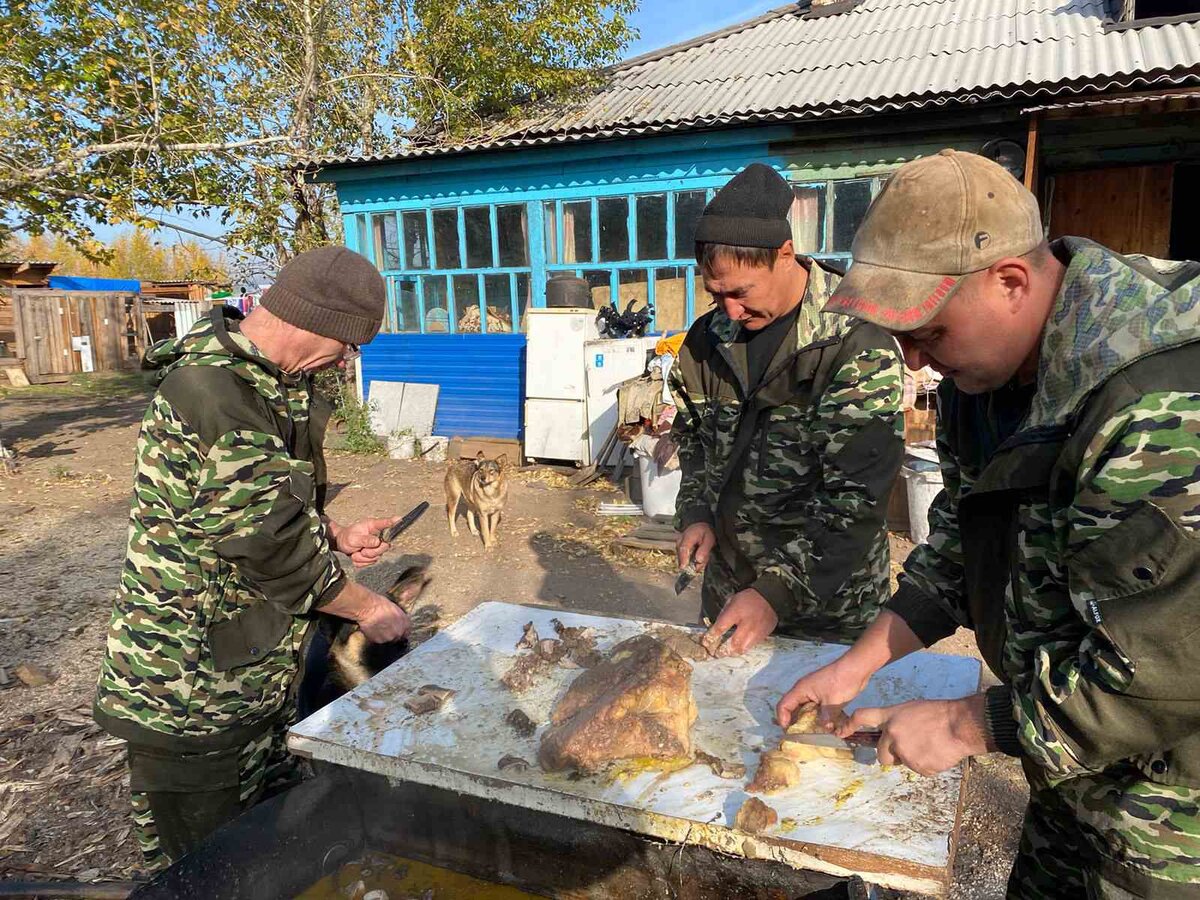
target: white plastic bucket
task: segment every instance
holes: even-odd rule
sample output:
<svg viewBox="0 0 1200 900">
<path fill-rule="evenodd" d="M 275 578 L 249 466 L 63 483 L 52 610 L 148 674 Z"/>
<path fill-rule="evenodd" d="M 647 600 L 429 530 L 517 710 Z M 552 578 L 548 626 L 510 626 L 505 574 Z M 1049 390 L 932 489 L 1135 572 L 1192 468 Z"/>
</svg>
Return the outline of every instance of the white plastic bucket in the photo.
<svg viewBox="0 0 1200 900">
<path fill-rule="evenodd" d="M 682 470 L 678 468 L 671 472 L 659 473 L 657 464 L 650 458 L 637 454 L 637 459 L 641 488 L 643 514 L 648 517 L 661 516 L 671 517 L 675 515 L 676 500 L 681 484 Z"/>
<path fill-rule="evenodd" d="M 921 461 L 911 461 L 903 466 L 901 471 L 905 479 L 909 511 L 909 519 L 911 540 L 915 544 L 921 544 L 927 540 L 929 533 L 928 515 L 931 504 L 943 488 L 941 472 L 935 467 L 928 470 Z M 910 467 L 910 464 L 920 467 Z"/>
</svg>

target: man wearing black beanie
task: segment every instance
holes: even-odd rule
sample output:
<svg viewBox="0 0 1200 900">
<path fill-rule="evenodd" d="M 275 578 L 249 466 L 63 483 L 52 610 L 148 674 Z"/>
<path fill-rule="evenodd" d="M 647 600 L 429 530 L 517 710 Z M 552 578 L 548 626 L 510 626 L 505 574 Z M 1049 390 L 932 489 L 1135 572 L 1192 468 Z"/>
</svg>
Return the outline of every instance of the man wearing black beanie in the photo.
<svg viewBox="0 0 1200 900">
<path fill-rule="evenodd" d="M 902 368 L 895 341 L 879 327 L 820 312 L 839 281 L 839 273 L 812 259 L 795 255 L 788 215 L 793 202 L 792 187 L 768 165 L 752 164 L 723 187 L 706 207 L 696 229 L 696 254 L 706 287 L 717 307 L 690 327 L 672 378 L 680 410 L 673 429 L 683 473 L 676 514 L 678 564 L 703 569 L 702 617 L 711 624 L 705 644 L 738 655 L 770 635 L 852 642 L 873 619 L 889 594 L 889 554 L 885 521 L 887 500 L 903 455 Z"/>
</svg>

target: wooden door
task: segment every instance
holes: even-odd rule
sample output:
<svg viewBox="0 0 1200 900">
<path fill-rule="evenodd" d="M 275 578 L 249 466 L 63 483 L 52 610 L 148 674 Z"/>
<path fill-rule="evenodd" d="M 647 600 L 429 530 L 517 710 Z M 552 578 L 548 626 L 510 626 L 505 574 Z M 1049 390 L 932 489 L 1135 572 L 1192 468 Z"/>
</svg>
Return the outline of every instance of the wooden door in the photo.
<svg viewBox="0 0 1200 900">
<path fill-rule="evenodd" d="M 68 305 L 64 296 L 53 294 L 34 294 L 19 292 L 15 298 L 18 320 L 20 325 L 21 351 L 26 361 L 26 369 L 30 379 L 35 381 L 42 376 L 64 376 L 74 371 L 70 342 L 71 330 L 68 321 Z"/>
<path fill-rule="evenodd" d="M 1087 237 L 1119 253 L 1139 253 L 1162 258 L 1169 257 L 1174 165 L 1168 164 L 1122 167 L 1059 173 L 1054 176 L 1050 223 L 1050 239 L 1068 235 Z"/>
</svg>

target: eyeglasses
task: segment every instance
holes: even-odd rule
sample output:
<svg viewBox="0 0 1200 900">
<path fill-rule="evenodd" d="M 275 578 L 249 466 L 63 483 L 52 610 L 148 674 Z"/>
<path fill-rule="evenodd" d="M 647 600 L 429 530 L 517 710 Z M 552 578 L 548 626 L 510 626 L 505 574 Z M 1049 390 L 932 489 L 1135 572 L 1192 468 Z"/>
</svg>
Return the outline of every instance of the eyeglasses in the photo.
<svg viewBox="0 0 1200 900">
<path fill-rule="evenodd" d="M 361 356 L 360 346 L 352 343 L 346 343 L 342 358 L 348 362 L 354 361 Z"/>
</svg>

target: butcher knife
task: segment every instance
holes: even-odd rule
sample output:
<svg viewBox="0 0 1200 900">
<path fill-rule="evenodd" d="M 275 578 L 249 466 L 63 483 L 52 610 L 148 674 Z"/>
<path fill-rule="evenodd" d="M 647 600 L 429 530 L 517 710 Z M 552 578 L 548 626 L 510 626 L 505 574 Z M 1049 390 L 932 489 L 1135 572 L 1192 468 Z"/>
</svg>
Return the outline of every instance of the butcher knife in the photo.
<svg viewBox="0 0 1200 900">
<path fill-rule="evenodd" d="M 697 570 L 693 561 L 690 561 L 679 573 L 675 581 L 674 588 L 676 595 L 680 595 L 690 584 L 697 574 Z"/>
<path fill-rule="evenodd" d="M 392 543 L 403 532 L 418 520 L 429 507 L 428 501 L 423 501 L 414 508 L 397 522 L 380 533 L 380 539 L 386 543 Z"/>
<path fill-rule="evenodd" d="M 828 732 L 794 733 L 785 734 L 783 738 L 785 742 L 803 743 L 808 745 L 852 750 L 856 762 L 867 764 L 877 762 L 877 747 L 881 733 L 876 730 L 865 730 L 850 734 L 844 739 Z"/>
</svg>

